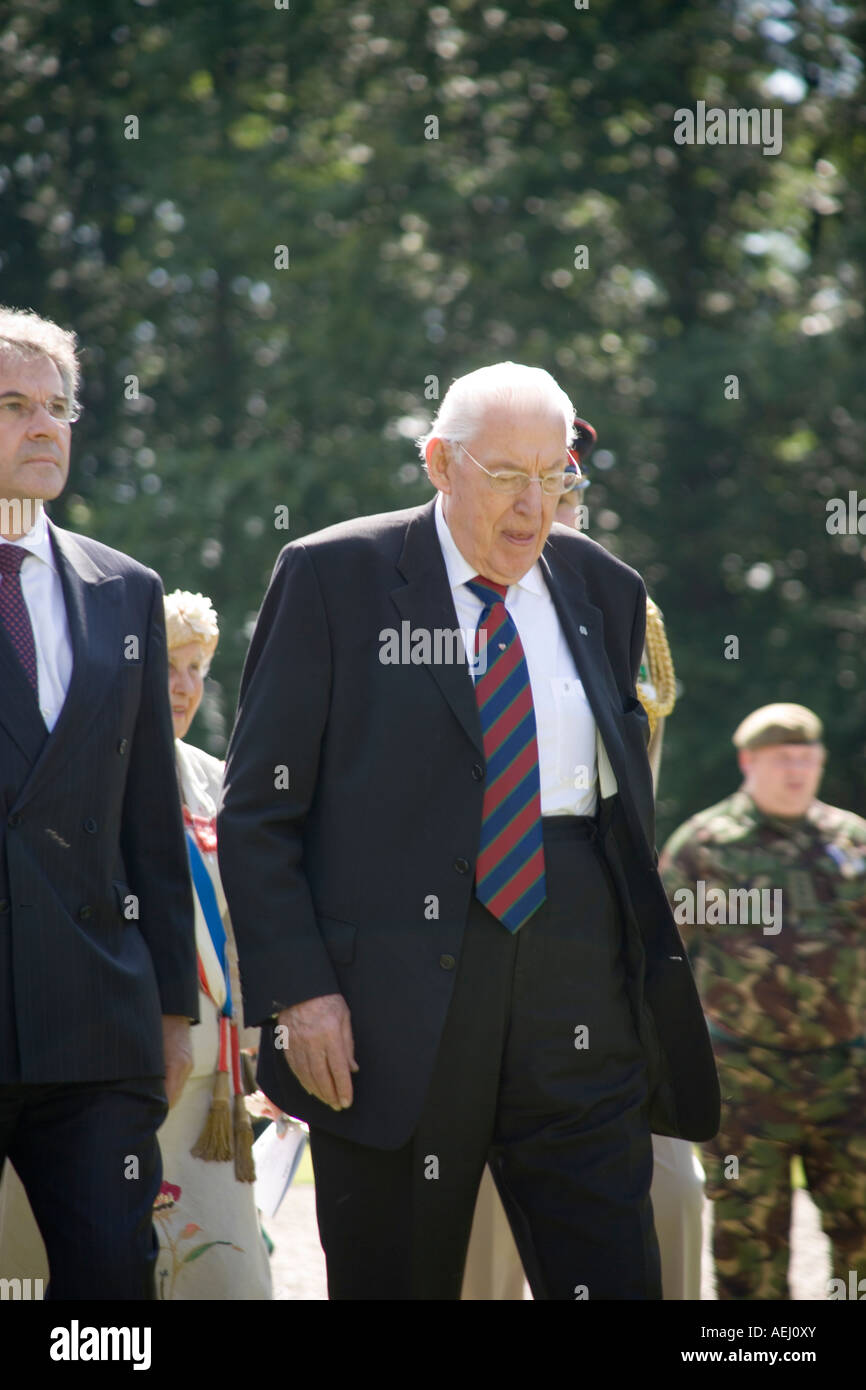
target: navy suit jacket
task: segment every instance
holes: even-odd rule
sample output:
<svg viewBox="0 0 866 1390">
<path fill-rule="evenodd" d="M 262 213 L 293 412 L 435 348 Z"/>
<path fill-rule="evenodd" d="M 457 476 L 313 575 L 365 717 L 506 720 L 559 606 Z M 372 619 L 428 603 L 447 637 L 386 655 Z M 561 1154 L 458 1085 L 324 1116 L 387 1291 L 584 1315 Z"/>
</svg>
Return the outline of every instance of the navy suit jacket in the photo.
<svg viewBox="0 0 866 1390">
<path fill-rule="evenodd" d="M 353 1106 L 339 1114 L 305 1093 L 289 1069 L 274 1031 L 263 1030 L 259 1075 L 264 1091 L 287 1112 L 355 1141 L 392 1149 L 407 1141 L 418 1121 L 451 997 L 471 895 L 482 819 L 484 748 L 474 687 L 466 662 L 393 665 L 379 659 L 385 629 L 455 630 L 458 625 L 431 504 L 347 522 L 289 544 L 281 551 L 251 642 L 242 681 L 237 723 L 230 743 L 218 827 L 218 856 L 237 941 L 247 1023 L 264 1024 L 281 1009 L 316 996 L 341 992 L 349 1004 L 358 1065 Z M 697 1140 L 710 1138 L 719 1126 L 719 1087 L 695 982 L 655 865 L 653 786 L 647 754 L 648 722 L 635 690 L 645 631 L 645 587 L 637 574 L 590 539 L 554 525 L 539 561 L 617 781 L 604 806 L 605 848 L 621 899 L 632 1004 L 651 1079 L 651 1123 L 656 1132 Z"/>
<path fill-rule="evenodd" d="M 0 632 L 0 1083 L 84 1082 L 160 1075 L 164 1072 L 161 1013 L 197 1018 L 198 996 L 193 906 L 175 769 L 161 579 L 152 570 L 94 540 L 62 530 L 49 520 L 48 526 L 62 584 L 73 650 L 73 669 L 67 697 L 53 731 L 49 735 L 30 685 L 3 628 Z"/>
</svg>

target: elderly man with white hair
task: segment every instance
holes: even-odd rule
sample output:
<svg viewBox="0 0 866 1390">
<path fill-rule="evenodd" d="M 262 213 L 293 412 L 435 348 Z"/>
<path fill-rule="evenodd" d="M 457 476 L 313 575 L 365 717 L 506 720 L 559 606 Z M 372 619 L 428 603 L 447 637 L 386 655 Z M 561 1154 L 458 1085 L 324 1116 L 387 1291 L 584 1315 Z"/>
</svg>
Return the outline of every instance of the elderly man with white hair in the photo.
<svg viewBox="0 0 866 1390">
<path fill-rule="evenodd" d="M 421 446 L 437 498 L 421 507 L 343 523 L 286 545 L 278 559 L 247 656 L 218 820 L 220 865 L 238 942 L 246 1021 L 263 1026 L 258 1078 L 271 1101 L 308 1122 L 330 1296 L 341 1299 L 458 1299 L 478 1182 L 489 1161 L 536 1299 L 658 1299 L 662 1293 L 649 1193 L 652 1170 L 651 1129 L 696 1140 L 716 1132 L 719 1100 L 714 1063 L 693 980 L 656 868 L 647 718 L 634 691 L 645 631 L 645 589 L 639 576 L 591 540 L 552 522 L 560 495 L 576 479 L 568 450 L 575 414 L 569 398 L 545 370 L 503 362 L 455 380 Z"/>
</svg>

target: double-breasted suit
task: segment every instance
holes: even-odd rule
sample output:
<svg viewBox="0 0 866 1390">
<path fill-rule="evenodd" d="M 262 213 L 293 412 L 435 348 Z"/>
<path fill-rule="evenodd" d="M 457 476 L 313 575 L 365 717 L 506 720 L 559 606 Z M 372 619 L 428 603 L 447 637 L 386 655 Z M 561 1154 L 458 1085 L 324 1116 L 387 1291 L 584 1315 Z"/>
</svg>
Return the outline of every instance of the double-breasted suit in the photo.
<svg viewBox="0 0 866 1390">
<path fill-rule="evenodd" d="M 192 896 L 175 771 L 161 581 L 152 570 L 92 539 L 65 531 L 47 520 L 50 554 L 60 580 L 72 654 L 72 670 L 62 707 L 50 732 L 6 628 L 0 624 L 0 1166 L 8 1154 L 23 1182 L 49 1254 L 51 1299 L 144 1299 L 153 1297 L 154 1237 L 152 1211 L 161 1176 L 156 1131 L 165 1114 L 163 1014 L 197 1019 L 198 993 Z M 29 614 L 33 629 L 50 633 L 57 609 Z M 40 554 L 23 558 L 23 566 L 47 563 L 42 536 Z"/>
<path fill-rule="evenodd" d="M 191 892 L 174 766 L 161 582 L 156 574 L 130 558 L 90 538 L 65 531 L 47 521 L 64 591 L 73 655 L 71 682 L 60 716 L 49 734 L 22 667 L 0 626 L 3 675 L 0 697 L 0 1018 L 0 1083 L 82 1082 L 162 1074 L 161 1013 L 197 1017 L 198 995 Z"/>
</svg>

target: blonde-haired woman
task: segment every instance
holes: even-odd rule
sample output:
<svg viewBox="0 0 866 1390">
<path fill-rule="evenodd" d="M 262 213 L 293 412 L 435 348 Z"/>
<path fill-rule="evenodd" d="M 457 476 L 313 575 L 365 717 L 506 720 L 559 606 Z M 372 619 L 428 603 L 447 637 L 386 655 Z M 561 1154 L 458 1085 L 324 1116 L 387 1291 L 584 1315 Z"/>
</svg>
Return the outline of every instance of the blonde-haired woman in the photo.
<svg viewBox="0 0 866 1390">
<path fill-rule="evenodd" d="M 208 597 L 178 590 L 165 597 L 170 697 L 175 736 L 177 779 L 189 849 L 195 904 L 200 993 L 200 1024 L 191 1031 L 194 1065 L 183 1094 L 159 1131 L 164 1180 L 154 1214 L 160 1249 L 156 1275 L 157 1298 L 179 1300 L 268 1299 L 272 1296 L 269 1262 L 254 1201 L 250 1150 L 252 1133 L 243 1100 L 239 1049 L 258 1044 L 258 1032 L 242 1031 L 240 992 L 234 941 L 217 864 L 215 825 L 224 765 L 217 759 L 183 740 L 201 703 L 204 681 L 219 639 L 218 620 Z"/>
</svg>

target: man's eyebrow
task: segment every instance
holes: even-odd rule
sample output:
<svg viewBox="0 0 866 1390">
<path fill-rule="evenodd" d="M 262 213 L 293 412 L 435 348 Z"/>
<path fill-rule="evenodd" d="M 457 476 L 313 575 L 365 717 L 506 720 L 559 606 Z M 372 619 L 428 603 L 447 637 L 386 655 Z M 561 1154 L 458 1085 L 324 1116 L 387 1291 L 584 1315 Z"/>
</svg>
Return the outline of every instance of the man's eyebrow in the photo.
<svg viewBox="0 0 866 1390">
<path fill-rule="evenodd" d="M 27 397 L 28 393 L 21 389 L 11 389 L 0 393 L 0 400 L 10 396 L 16 396 Z M 62 392 L 48 396 L 46 399 L 52 401 L 60 400 L 67 401 L 70 399 Z"/>
</svg>

